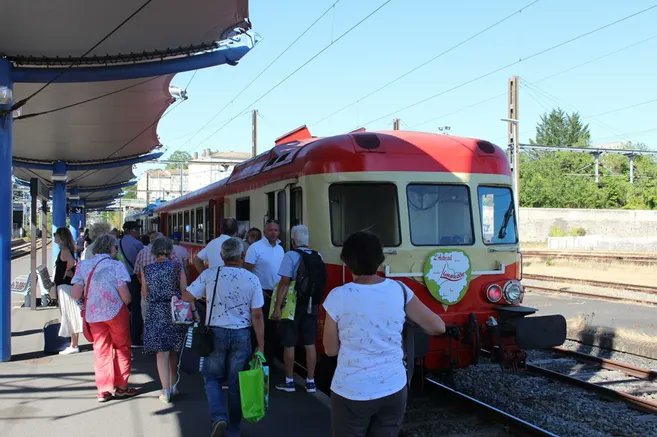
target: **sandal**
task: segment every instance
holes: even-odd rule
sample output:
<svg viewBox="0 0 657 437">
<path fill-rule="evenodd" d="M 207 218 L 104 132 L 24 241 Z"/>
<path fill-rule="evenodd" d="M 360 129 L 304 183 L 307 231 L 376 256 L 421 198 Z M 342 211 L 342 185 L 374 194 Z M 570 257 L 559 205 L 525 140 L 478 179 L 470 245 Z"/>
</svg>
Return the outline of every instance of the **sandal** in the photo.
<svg viewBox="0 0 657 437">
<path fill-rule="evenodd" d="M 135 396 L 139 393 L 138 392 L 135 388 L 129 387 L 121 388 L 117 387 L 114 396 L 119 399 L 129 398 Z"/>
<path fill-rule="evenodd" d="M 110 392 L 104 391 L 106 392 L 99 393 L 97 396 L 97 400 L 99 403 L 103 403 L 108 401 L 112 399 L 112 395 Z"/>
</svg>

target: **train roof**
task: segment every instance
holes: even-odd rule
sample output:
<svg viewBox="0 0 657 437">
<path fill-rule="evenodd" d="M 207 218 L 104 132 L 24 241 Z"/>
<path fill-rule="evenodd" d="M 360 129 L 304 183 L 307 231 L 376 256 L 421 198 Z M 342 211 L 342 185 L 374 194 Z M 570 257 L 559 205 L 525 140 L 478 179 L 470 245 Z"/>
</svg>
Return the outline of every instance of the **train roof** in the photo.
<svg viewBox="0 0 657 437">
<path fill-rule="evenodd" d="M 275 181 L 316 174 L 373 171 L 442 172 L 453 173 L 476 173 L 510 175 L 508 160 L 505 154 L 498 146 L 483 140 L 430 133 L 406 131 L 387 131 L 367 132 L 363 129 L 345 134 L 322 138 L 312 137 L 305 126 L 278 139 L 273 148 L 236 166 L 229 177 L 182 196 L 157 208 L 156 212 L 178 209 L 215 198 L 219 190 L 226 194 L 254 189 Z"/>
</svg>

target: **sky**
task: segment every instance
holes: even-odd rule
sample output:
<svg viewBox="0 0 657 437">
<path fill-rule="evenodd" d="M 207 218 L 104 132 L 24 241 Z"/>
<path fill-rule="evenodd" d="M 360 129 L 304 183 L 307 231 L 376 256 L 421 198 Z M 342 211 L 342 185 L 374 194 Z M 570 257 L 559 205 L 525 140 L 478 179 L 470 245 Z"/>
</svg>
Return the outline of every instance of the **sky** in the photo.
<svg viewBox="0 0 657 437">
<path fill-rule="evenodd" d="M 250 0 L 249 5 L 253 30 L 261 36 L 260 42 L 235 66 L 226 65 L 175 75 L 172 84 L 187 89 L 189 99 L 170 111 L 158 124 L 158 133 L 167 155 L 176 150 L 197 151 L 207 148 L 224 151 L 251 151 L 251 114 L 235 117 L 246 109 L 259 110 L 259 152 L 271 148 L 276 137 L 306 123 L 313 135 L 330 136 L 364 127 L 368 130 L 391 130 L 394 118 L 401 118 L 401 128 L 486 139 L 504 147 L 508 125 L 500 120 L 507 116 L 507 81 L 513 74 L 521 78 L 518 115 L 521 144 L 534 137 L 540 115 L 558 106 L 569 112 L 577 111 L 589 126 L 593 145 L 623 141 L 642 142 L 657 151 L 657 7 L 568 43 L 567 41 L 632 14 L 657 5 L 655 1 L 579 0 L 520 0 L 453 2 L 430 0 L 288 0 L 281 2 Z M 252 107 L 254 101 L 384 3 L 384 6 L 332 45 Z M 244 92 L 239 92 L 330 6 L 335 6 Z M 404 73 L 437 56 L 435 60 L 377 92 L 366 96 Z M 566 43 L 548 52 L 543 50 Z"/>
</svg>

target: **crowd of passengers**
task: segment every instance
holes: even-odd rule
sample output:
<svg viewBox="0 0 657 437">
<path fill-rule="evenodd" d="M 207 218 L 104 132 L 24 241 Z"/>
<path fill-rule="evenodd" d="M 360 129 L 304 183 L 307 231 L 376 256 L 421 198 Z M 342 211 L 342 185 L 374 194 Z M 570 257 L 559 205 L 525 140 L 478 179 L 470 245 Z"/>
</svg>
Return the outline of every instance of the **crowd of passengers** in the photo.
<svg viewBox="0 0 657 437">
<path fill-rule="evenodd" d="M 179 244 L 181 235 L 175 233 L 169 239 L 157 231 L 140 238 L 137 222 L 126 222 L 121 233 L 104 223 L 96 223 L 75 241 L 67 228 L 57 228 L 54 239 L 60 250 L 56 261 L 54 277 L 62 319 L 60 336 L 71 336 L 71 344 L 62 354 L 78 353 L 78 336 L 84 331 L 80 307 L 93 337 L 95 379 L 99 402 L 136 396 L 139 392 L 128 384 L 131 371 L 131 348 L 143 348 L 145 352 L 154 354 L 162 389 L 159 400 L 170 404 L 178 394 L 177 366 L 187 330 L 186 326 L 172 323 L 170 304 L 173 295 L 191 303 L 197 318 L 196 306 L 207 307 L 203 322 L 214 332 L 213 352 L 202 361 L 201 370 L 209 408 L 211 436 L 238 435 L 242 418 L 238 377 L 238 372 L 245 369 L 254 353 L 263 353 L 269 363 L 283 350 L 285 377 L 275 388 L 285 392 L 294 392 L 299 388 L 293 378 L 295 346 L 304 344 L 307 373 L 304 390 L 310 393 L 317 391 L 314 378 L 317 358 L 315 346 L 319 300 L 297 305 L 292 318 L 281 318 L 286 294 L 302 262 L 303 253 L 322 256 L 309 247 L 309 229 L 304 225 L 294 226 L 290 231 L 292 250 L 285 252 L 279 241 L 280 225 L 274 220 L 267 221 L 262 232 L 256 228 L 249 230 L 244 239 L 238 238 L 238 223 L 233 217 L 222 221 L 222 233 L 190 260 L 187 250 Z M 353 281 L 331 290 L 321 304 L 326 312 L 322 339 L 326 355 L 337 356 L 337 367 L 330 386 L 331 424 L 333 436 L 397 436 L 401 428 L 407 400 L 407 374 L 403 363 L 402 330 L 407 317 L 431 335 L 441 335 L 445 329 L 443 321 L 420 301 L 405 284 L 376 275 L 384 259 L 383 248 L 379 238 L 372 232 L 357 232 L 346 238 L 340 258 L 353 274 Z M 192 267 L 200 274 L 195 281 L 187 283 Z"/>
</svg>

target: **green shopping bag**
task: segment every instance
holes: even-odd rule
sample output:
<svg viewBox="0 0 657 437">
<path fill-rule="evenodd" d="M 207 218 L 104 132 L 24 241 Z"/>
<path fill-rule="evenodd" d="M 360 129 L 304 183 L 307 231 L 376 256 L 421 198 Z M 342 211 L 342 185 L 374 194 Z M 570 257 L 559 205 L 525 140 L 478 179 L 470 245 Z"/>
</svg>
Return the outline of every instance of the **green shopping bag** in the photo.
<svg viewBox="0 0 657 437">
<path fill-rule="evenodd" d="M 268 408 L 269 398 L 269 367 L 262 365 L 266 362 L 263 353 L 257 352 L 249 363 L 249 370 L 242 371 L 238 373 L 242 414 L 244 419 L 249 422 L 258 422 L 264 417 Z"/>
<path fill-rule="evenodd" d="M 294 320 L 297 299 L 297 295 L 295 289 L 295 281 L 291 281 L 289 285 L 288 290 L 285 297 L 283 301 L 281 313 L 281 320 Z M 272 315 L 275 307 L 274 303 L 275 303 L 277 298 L 278 284 L 276 284 L 273 291 L 271 300 L 272 304 L 270 306 L 269 315 L 270 319 Z"/>
</svg>

